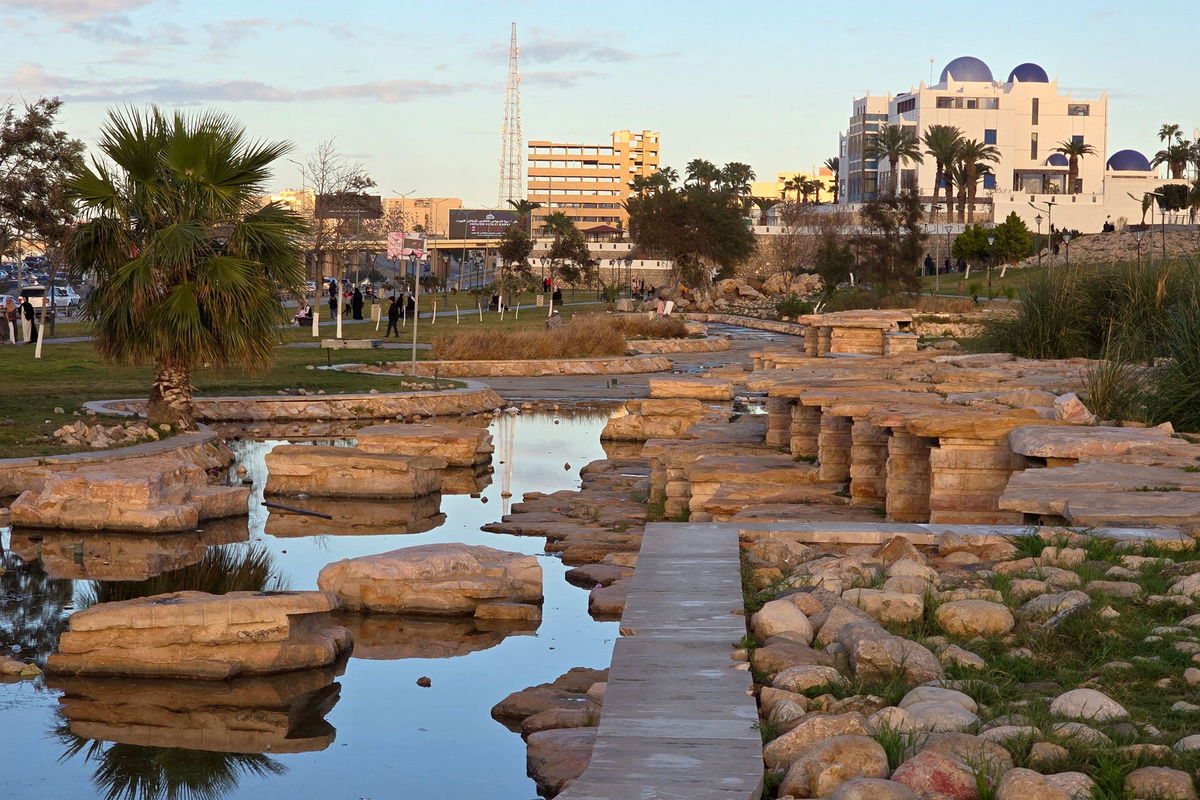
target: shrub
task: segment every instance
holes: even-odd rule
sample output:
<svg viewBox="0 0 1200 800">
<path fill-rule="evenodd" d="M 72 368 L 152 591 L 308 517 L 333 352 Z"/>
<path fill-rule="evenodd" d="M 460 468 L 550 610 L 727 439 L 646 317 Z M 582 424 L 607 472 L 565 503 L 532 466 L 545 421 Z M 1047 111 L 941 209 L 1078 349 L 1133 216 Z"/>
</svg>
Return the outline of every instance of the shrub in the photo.
<svg viewBox="0 0 1200 800">
<path fill-rule="evenodd" d="M 618 331 L 627 339 L 658 339 L 687 338 L 689 334 L 685 322 L 677 317 L 655 317 L 643 314 L 624 316 L 615 316 L 587 315 L 598 320 L 600 324 L 615 325 Z"/>
<path fill-rule="evenodd" d="M 775 312 L 781 317 L 795 318 L 804 315 L 812 313 L 814 307 L 813 303 L 802 299 L 801 297 L 793 293 L 779 299 L 775 305 Z"/>
<path fill-rule="evenodd" d="M 431 358 L 437 360 L 527 360 L 613 356 L 623 355 L 626 349 L 625 340 L 620 331 L 608 318 L 598 315 L 585 315 L 571 320 L 559 327 L 546 330 L 531 330 L 501 333 L 485 331 L 470 331 L 441 334 L 434 337 L 431 344 Z"/>
</svg>

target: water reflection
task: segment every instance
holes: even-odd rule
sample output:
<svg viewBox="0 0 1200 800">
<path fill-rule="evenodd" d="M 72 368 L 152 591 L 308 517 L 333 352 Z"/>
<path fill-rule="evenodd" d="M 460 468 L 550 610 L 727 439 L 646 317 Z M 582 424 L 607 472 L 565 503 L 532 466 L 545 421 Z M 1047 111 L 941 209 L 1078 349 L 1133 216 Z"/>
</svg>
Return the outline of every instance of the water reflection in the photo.
<svg viewBox="0 0 1200 800">
<path fill-rule="evenodd" d="M 445 618 L 411 617 L 397 615 L 337 614 L 334 621 L 350 630 L 354 642 L 353 659 L 390 660 L 410 658 L 451 658 L 493 648 L 510 636 L 535 635 L 539 622 L 529 621 L 477 620 L 471 618 Z"/>
<path fill-rule="evenodd" d="M 66 616 L 73 600 L 73 586 L 71 581 L 50 576 L 39 561 L 25 561 L 11 551 L 0 551 L 0 647 L 22 659 L 31 659 L 43 666 L 47 657 L 56 650 L 59 636 L 66 627 Z"/>
<path fill-rule="evenodd" d="M 265 523 L 265 533 L 273 537 L 288 538 L 330 535 L 372 535 L 421 533 L 437 527 L 445 522 L 446 516 L 440 512 L 442 498 L 440 493 L 412 499 L 390 500 L 370 500 L 310 497 L 286 501 L 296 507 L 334 517 L 330 520 L 274 509 L 270 510 Z"/>
<path fill-rule="evenodd" d="M 284 589 L 274 562 L 274 555 L 258 543 L 210 548 L 197 563 L 139 581 L 93 581 L 81 590 L 79 604 L 84 607 L 100 603 L 121 601 L 161 594 L 184 591 L 194 591 L 222 594 L 238 591 L 267 591 Z"/>
<path fill-rule="evenodd" d="M 245 520 L 240 518 L 213 520 L 200 531 L 166 534 L 108 533 L 90 533 L 20 529 L 13 532 L 10 547 L 24 562 L 39 560 L 50 577 L 80 580 L 125 581 L 140 581 L 199 562 L 211 546 L 248 541 L 249 533 Z"/>
</svg>

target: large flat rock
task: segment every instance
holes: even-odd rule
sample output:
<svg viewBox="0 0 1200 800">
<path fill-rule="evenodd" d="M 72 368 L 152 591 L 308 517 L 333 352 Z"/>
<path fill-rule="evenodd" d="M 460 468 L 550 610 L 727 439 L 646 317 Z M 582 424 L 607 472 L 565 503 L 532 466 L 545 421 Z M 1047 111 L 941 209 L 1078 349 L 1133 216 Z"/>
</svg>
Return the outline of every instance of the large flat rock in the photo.
<svg viewBox="0 0 1200 800">
<path fill-rule="evenodd" d="M 728 401 L 732 399 L 733 393 L 732 384 L 727 380 L 693 377 L 656 377 L 648 379 L 649 397 L 655 399 L 666 398 L 688 398 L 713 401 Z"/>
<path fill-rule="evenodd" d="M 279 445 L 266 455 L 268 474 L 266 493 L 288 495 L 306 494 L 315 496 L 369 498 L 412 498 L 439 492 L 443 486 L 440 471 L 446 467 L 446 460 L 427 456 L 407 456 L 365 452 L 357 448 L 307 445 Z"/>
<path fill-rule="evenodd" d="M 432 456 L 443 459 L 452 467 L 471 467 L 489 462 L 494 449 L 491 436 L 486 428 L 443 424 L 395 424 L 371 426 L 360 429 L 357 433 L 357 446 L 362 452 L 414 456 Z"/>
<path fill-rule="evenodd" d="M 339 607 L 345 610 L 406 614 L 461 616 L 473 615 L 481 605 L 500 602 L 541 604 L 542 598 L 542 572 L 536 557 L 479 546 L 455 543 L 421 545 L 380 554 L 333 562 L 322 569 L 318 577 L 318 587 L 336 596 Z"/>
<path fill-rule="evenodd" d="M 1087 460 L 1100 457 L 1109 457 L 1141 453 L 1169 453 L 1187 444 L 1174 439 L 1169 432 L 1160 428 L 1135 428 L 1092 426 L 1023 426 L 1011 431 L 1009 439 L 1012 450 L 1022 455 L 1047 458 Z"/>
</svg>

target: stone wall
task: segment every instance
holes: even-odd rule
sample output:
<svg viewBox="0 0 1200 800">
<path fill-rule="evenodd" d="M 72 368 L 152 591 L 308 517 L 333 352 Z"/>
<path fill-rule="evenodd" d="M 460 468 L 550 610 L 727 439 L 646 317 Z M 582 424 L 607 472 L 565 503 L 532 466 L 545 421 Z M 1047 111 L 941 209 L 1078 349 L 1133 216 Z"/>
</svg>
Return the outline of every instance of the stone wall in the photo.
<svg viewBox="0 0 1200 800">
<path fill-rule="evenodd" d="M 628 349 L 639 354 L 687 353 L 715 352 L 729 350 L 729 339 L 718 337 L 694 339 L 631 340 L 627 342 Z"/>
<path fill-rule="evenodd" d="M 340 365 L 341 370 L 383 375 L 418 375 L 428 377 L 436 376 L 450 378 L 473 377 L 537 377 L 563 375 L 589 375 L 636 374 L 669 371 L 672 367 L 669 359 L 660 355 L 640 355 L 613 357 L 570 359 L 523 360 L 482 360 L 391 362 L 374 365 Z"/>
</svg>

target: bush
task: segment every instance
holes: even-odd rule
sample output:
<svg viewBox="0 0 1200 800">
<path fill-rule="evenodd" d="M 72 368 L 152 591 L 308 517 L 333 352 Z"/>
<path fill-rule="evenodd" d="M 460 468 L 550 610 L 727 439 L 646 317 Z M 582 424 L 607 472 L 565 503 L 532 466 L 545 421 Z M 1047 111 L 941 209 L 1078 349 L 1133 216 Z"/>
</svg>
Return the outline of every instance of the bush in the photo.
<svg viewBox="0 0 1200 800">
<path fill-rule="evenodd" d="M 689 334 L 685 322 L 678 317 L 655 317 L 643 314 L 623 316 L 615 316 L 587 315 L 588 318 L 593 318 L 605 325 L 614 325 L 626 339 L 660 339 L 687 338 Z"/>
<path fill-rule="evenodd" d="M 582 315 L 556 328 L 545 330 L 530 330 L 506 333 L 471 331 L 440 334 L 434 337 L 431 344 L 431 358 L 437 360 L 528 360 L 614 356 L 624 355 L 626 350 L 625 339 L 618 327 L 606 317 L 599 315 Z"/>
<path fill-rule="evenodd" d="M 799 295 L 793 293 L 779 299 L 775 305 L 775 310 L 778 316 L 783 317 L 788 317 L 794 319 L 800 316 L 812 313 L 814 307 L 813 303 L 802 299 Z"/>
</svg>

